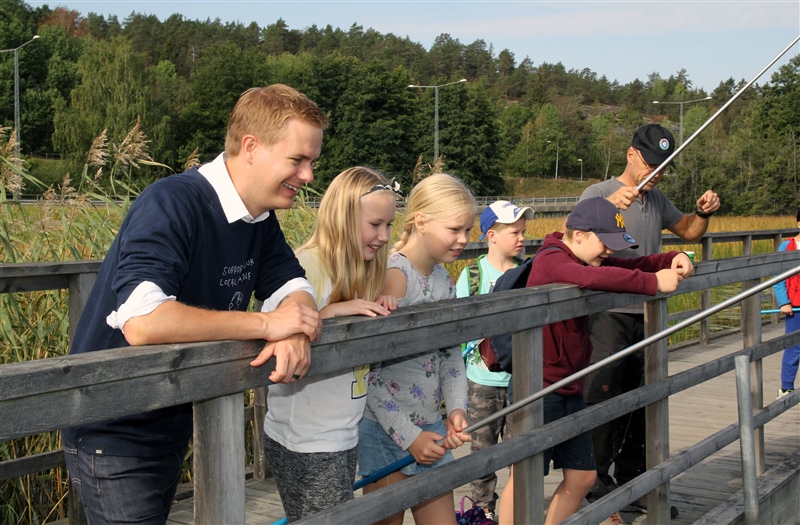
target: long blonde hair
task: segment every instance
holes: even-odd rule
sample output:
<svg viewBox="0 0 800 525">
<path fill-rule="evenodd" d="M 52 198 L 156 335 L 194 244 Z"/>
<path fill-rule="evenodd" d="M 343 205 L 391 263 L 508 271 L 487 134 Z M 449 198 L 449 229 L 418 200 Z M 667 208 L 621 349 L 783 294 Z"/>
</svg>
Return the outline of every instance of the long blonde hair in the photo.
<svg viewBox="0 0 800 525">
<path fill-rule="evenodd" d="M 392 251 L 396 252 L 401 250 L 407 243 L 412 234 L 416 231 L 415 222 L 415 215 L 422 214 L 428 220 L 445 221 L 469 212 L 476 213 L 477 208 L 474 196 L 466 185 L 458 179 L 446 174 L 438 173 L 425 178 L 413 188 L 409 196 L 400 238 L 393 246 Z"/>
<path fill-rule="evenodd" d="M 332 180 L 321 201 L 314 229 L 309 239 L 297 249 L 297 253 L 307 249 L 315 249 L 326 273 L 330 278 L 332 283 L 331 303 L 350 300 L 357 298 L 373 301 L 377 299 L 384 287 L 388 253 L 388 244 L 380 247 L 372 261 L 364 261 L 361 240 L 361 197 L 378 185 L 387 185 L 387 179 L 382 175 L 365 167 L 355 167 L 344 170 Z M 393 191 L 388 188 L 377 191 Z"/>
</svg>

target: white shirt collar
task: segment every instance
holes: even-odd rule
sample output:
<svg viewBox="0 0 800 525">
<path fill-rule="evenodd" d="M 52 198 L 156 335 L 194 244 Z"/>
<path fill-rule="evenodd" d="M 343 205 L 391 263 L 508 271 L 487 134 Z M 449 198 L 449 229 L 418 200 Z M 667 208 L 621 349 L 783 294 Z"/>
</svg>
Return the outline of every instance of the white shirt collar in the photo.
<svg viewBox="0 0 800 525">
<path fill-rule="evenodd" d="M 212 186 L 219 199 L 224 212 L 229 223 L 233 223 L 240 220 L 250 223 L 256 223 L 264 220 L 269 217 L 270 212 L 268 211 L 254 218 L 249 213 L 246 207 L 231 180 L 230 175 L 225 164 L 226 154 L 223 152 L 211 162 L 203 165 L 199 168 L 199 172 L 205 177 Z"/>
</svg>

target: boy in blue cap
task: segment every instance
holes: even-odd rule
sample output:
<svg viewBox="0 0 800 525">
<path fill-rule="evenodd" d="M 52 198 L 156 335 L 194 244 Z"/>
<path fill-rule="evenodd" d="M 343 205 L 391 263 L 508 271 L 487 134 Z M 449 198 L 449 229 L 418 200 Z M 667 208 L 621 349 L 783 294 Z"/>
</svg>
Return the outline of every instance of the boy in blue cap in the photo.
<svg viewBox="0 0 800 525">
<path fill-rule="evenodd" d="M 626 232 L 624 219 L 618 209 L 606 199 L 598 197 L 579 202 L 566 220 L 566 232 L 555 232 L 546 236 L 543 245 L 533 263 L 527 283 L 528 287 L 554 283 L 574 284 L 586 289 L 610 292 L 655 295 L 659 292 L 669 293 L 675 290 L 682 279 L 692 274 L 693 266 L 686 253 L 673 251 L 635 258 L 617 258 L 612 256 L 615 251 L 637 247 L 636 241 Z M 596 471 L 590 431 L 559 444 L 545 452 L 545 474 L 552 459 L 555 468 L 562 468 L 564 479 L 555 491 L 548 509 L 545 524 L 560 523 L 579 509 L 582 501 L 595 482 Z M 544 386 L 549 386 L 588 366 L 592 351 L 588 327 L 588 315 L 543 326 L 544 362 Z M 585 408 L 582 379 L 543 397 L 544 422 L 549 423 Z M 506 487 L 510 494 L 501 499 L 500 523 L 513 523 L 513 476 Z"/>
<path fill-rule="evenodd" d="M 498 200 L 486 208 L 480 215 L 481 240 L 487 239 L 488 253 L 481 256 L 462 271 L 456 285 L 456 297 L 490 293 L 496 281 L 505 271 L 515 267 L 519 264 L 524 245 L 526 222 L 533 219 L 534 211 L 528 207 L 520 207 L 509 201 Z M 510 373 L 489 371 L 478 350 L 478 340 L 465 344 L 465 360 L 468 383 L 468 421 L 470 425 L 487 417 L 508 406 L 508 385 Z M 500 437 L 505 440 L 511 438 L 511 420 L 507 416 L 496 420 L 472 433 L 471 452 L 476 452 L 497 443 Z M 478 505 L 485 508 L 486 516 L 493 520 L 498 497 L 495 491 L 498 476 L 493 472 L 471 482 L 472 497 Z"/>
</svg>

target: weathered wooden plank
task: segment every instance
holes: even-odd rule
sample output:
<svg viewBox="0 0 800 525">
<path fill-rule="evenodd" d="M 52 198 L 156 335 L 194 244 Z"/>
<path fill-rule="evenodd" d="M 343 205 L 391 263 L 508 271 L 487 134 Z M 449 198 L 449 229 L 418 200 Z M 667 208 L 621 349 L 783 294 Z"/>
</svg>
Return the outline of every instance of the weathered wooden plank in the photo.
<svg viewBox="0 0 800 525">
<path fill-rule="evenodd" d="M 64 262 L 30 263 L 13 263 L 0 265 L 0 293 L 25 292 L 68 288 L 70 276 L 82 274 L 96 274 L 99 270 L 102 261 L 68 261 Z"/>
<path fill-rule="evenodd" d="M 47 452 L 24 457 L 0 462 L 0 481 L 11 479 L 21 476 L 65 466 L 65 462 L 63 452 L 59 450 L 57 451 Z"/>
<path fill-rule="evenodd" d="M 311 375 L 335 370 L 324 356 L 325 350 L 332 351 L 333 360 L 341 363 L 340 368 L 412 353 L 421 349 L 457 344 L 461 339 L 473 339 L 496 333 L 525 329 L 613 307 L 626 305 L 641 301 L 644 296 L 580 291 L 572 285 L 549 285 L 527 290 L 516 290 L 406 308 L 387 317 L 376 319 L 353 317 L 326 321 L 322 341 L 314 346 L 321 349 L 322 361 L 312 366 Z M 110 351 L 31 362 L 16 363 L 0 366 L 0 399 L 11 399 L 19 395 L 47 392 L 157 373 L 172 373 L 189 367 L 216 364 L 223 361 L 252 358 L 261 348 L 260 341 L 244 342 L 216 342 L 196 344 L 127 348 L 116 354 Z M 792 265 L 786 263 L 787 257 L 800 263 L 800 252 L 763 255 L 771 262 L 761 262 L 738 258 L 701 265 L 698 269 L 698 276 L 683 282 L 681 292 L 693 282 L 697 288 L 739 281 L 739 270 L 753 274 L 752 264 L 760 264 L 762 272 L 775 273 Z M 128 359 L 118 361 L 124 354 Z"/>
</svg>

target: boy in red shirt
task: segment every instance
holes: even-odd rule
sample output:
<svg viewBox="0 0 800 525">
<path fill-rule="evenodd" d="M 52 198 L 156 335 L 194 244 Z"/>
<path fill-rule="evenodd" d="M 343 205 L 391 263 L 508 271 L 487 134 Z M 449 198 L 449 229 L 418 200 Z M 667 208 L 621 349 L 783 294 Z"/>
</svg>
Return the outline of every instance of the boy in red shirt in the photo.
<svg viewBox="0 0 800 525">
<path fill-rule="evenodd" d="M 681 280 L 693 273 L 692 263 L 686 254 L 674 251 L 635 258 L 613 258 L 612 253 L 627 248 L 636 248 L 635 240 L 626 233 L 621 213 L 608 200 L 598 197 L 579 202 L 566 221 L 566 233 L 555 232 L 546 236 L 543 245 L 533 262 L 527 283 L 528 287 L 554 283 L 574 284 L 586 289 L 610 292 L 655 295 L 659 292 L 669 293 L 675 290 Z M 596 471 L 590 432 L 586 432 L 545 451 L 545 475 L 552 460 L 554 468 L 563 468 L 563 480 L 554 493 L 546 515 L 545 524 L 559 523 L 578 511 L 583 499 L 594 484 Z M 549 386 L 588 366 L 592 350 L 589 334 L 587 315 L 543 326 L 544 361 L 544 386 Z M 543 397 L 545 424 L 574 413 L 585 408 L 582 379 Z M 513 523 L 513 473 L 501 499 L 500 523 Z"/>
</svg>

